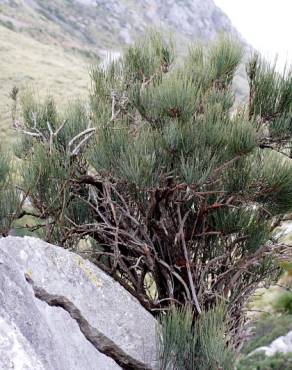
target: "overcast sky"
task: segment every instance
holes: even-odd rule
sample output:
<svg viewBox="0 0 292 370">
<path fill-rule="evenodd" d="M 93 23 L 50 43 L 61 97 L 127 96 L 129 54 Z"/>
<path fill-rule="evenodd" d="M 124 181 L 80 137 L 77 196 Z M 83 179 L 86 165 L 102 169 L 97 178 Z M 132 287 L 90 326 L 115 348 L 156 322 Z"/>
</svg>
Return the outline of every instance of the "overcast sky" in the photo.
<svg viewBox="0 0 292 370">
<path fill-rule="evenodd" d="M 282 66 L 287 59 L 292 65 L 292 0 L 215 0 L 215 2 L 229 17 L 234 25 L 246 40 L 249 43 L 267 57 L 272 59 L 277 53 Z"/>
</svg>

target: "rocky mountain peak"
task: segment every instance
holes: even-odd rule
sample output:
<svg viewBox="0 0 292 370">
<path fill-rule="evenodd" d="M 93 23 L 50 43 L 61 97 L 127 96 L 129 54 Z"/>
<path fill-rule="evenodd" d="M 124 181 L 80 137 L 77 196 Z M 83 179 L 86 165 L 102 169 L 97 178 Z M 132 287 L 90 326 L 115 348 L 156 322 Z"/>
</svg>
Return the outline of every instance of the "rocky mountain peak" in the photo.
<svg viewBox="0 0 292 370">
<path fill-rule="evenodd" d="M 203 40 L 209 40 L 215 38 L 220 31 L 241 38 L 227 16 L 216 6 L 213 0 L 98 0 L 69 0 L 65 1 L 55 0 L 46 1 L 42 0 L 5 0 L 0 7 L 0 24 L 8 24 L 16 30 L 28 34 L 41 41 L 59 43 L 63 46 L 82 48 L 87 47 L 101 49 L 120 49 L 124 45 L 132 42 L 135 37 L 141 34 L 148 28 L 153 26 L 171 31 L 180 39 L 191 40 L 199 38 Z"/>
</svg>

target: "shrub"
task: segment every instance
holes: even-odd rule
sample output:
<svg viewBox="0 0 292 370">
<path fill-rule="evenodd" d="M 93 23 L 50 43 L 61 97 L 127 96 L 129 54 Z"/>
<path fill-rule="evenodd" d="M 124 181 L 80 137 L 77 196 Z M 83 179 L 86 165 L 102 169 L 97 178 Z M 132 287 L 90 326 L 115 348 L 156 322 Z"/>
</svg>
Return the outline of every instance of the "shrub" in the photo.
<svg viewBox="0 0 292 370">
<path fill-rule="evenodd" d="M 279 269 L 273 258 L 287 255 L 287 246 L 274 243 L 269 237 L 270 224 L 273 217 L 292 210 L 292 167 L 290 158 L 292 73 L 281 76 L 269 65 L 258 57 L 253 57 L 247 67 L 250 89 L 249 103 L 231 114 L 234 101 L 232 81 L 243 55 L 240 47 L 230 39 L 222 38 L 206 47 L 192 46 L 184 62 L 176 64 L 173 44 L 156 33 L 152 33 L 129 48 L 120 60 L 92 69 L 91 108 L 76 106 L 64 114 L 58 113 L 51 98 L 41 105 L 31 98 L 23 100 L 23 121 L 17 128 L 25 136 L 17 152 L 23 161 L 21 189 L 28 195 L 37 216 L 44 221 L 45 239 L 71 249 L 84 239 L 90 240 L 92 247 L 91 260 L 110 274 L 132 293 L 153 314 L 174 305 L 192 304 L 196 317 L 215 306 L 219 298 L 225 302 L 232 325 L 230 332 L 239 338 L 241 326 L 244 321 L 244 304 L 261 282 L 269 283 L 278 276 Z"/>
<path fill-rule="evenodd" d="M 279 312 L 288 314 L 292 314 L 292 293 L 288 291 L 281 293 L 276 299 L 273 305 L 275 310 Z"/>
</svg>

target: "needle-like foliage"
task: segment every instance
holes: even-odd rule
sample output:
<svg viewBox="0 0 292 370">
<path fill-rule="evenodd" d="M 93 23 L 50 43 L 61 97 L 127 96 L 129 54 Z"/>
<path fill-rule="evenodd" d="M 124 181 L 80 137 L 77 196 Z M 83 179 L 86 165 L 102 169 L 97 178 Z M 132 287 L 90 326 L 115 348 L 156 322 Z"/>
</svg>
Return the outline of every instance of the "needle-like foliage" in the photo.
<svg viewBox="0 0 292 370">
<path fill-rule="evenodd" d="M 4 149 L 0 147 L 0 235 L 5 236 L 9 233 L 11 226 L 20 204 L 20 198 L 18 193 L 14 187 L 12 183 L 11 174 L 11 159 L 7 153 Z"/>
<path fill-rule="evenodd" d="M 221 304 L 215 308 L 203 313 L 198 320 L 193 323 L 193 312 L 189 307 L 172 309 L 167 315 L 163 315 L 160 320 L 160 325 L 157 330 L 158 356 L 159 370 L 211 370 L 215 369 L 234 370 L 236 356 L 232 344 L 232 340 L 228 336 L 228 326 L 226 318 L 226 311 Z"/>
<path fill-rule="evenodd" d="M 23 121 L 14 125 L 24 138 L 17 150 L 23 161 L 21 187 L 28 196 L 48 240 L 75 249 L 80 240 L 86 240 L 91 247 L 89 255 L 92 261 L 110 274 L 132 293 L 153 315 L 172 305 L 188 304 L 192 306 L 194 319 L 204 315 L 201 322 L 209 322 L 208 311 L 220 300 L 224 301 L 232 324 L 229 332 L 240 341 L 240 330 L 244 321 L 244 306 L 249 297 L 260 284 L 271 281 L 279 274 L 275 258 L 284 258 L 288 252 L 287 246 L 279 244 L 270 239 L 269 230 L 274 217 L 292 210 L 291 118 L 291 72 L 282 75 L 259 57 L 253 57 L 247 66 L 251 94 L 246 105 L 235 110 L 232 82 L 243 55 L 241 47 L 228 38 L 221 38 L 207 47 L 193 45 L 184 61 L 175 64 L 174 48 L 171 42 L 152 32 L 144 39 L 131 46 L 119 60 L 95 67 L 91 70 L 92 83 L 90 107 L 77 103 L 61 114 L 57 112 L 51 98 L 39 105 L 32 97 L 24 99 Z"/>
</svg>

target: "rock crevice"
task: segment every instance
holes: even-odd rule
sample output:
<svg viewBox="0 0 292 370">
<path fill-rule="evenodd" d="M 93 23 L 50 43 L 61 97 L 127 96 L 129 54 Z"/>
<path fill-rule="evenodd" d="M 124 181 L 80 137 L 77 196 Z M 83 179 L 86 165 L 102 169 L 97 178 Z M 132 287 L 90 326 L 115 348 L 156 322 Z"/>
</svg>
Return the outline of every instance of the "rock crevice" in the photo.
<svg viewBox="0 0 292 370">
<path fill-rule="evenodd" d="M 95 328 L 91 326 L 87 320 L 83 316 L 78 308 L 69 300 L 64 296 L 52 294 L 49 293 L 44 289 L 35 285 L 29 274 L 25 274 L 25 279 L 31 286 L 34 292 L 35 297 L 53 307 L 61 307 L 76 321 L 81 331 L 87 340 L 99 351 L 112 359 L 124 370 L 153 370 L 153 368 L 135 359 L 128 355 L 121 349 L 110 339 Z"/>
<path fill-rule="evenodd" d="M 156 333 L 157 323 L 153 316 L 132 296 L 119 284 L 93 264 L 76 254 L 34 238 L 0 237 L 0 369 L 55 370 L 151 370 L 157 369 L 156 348 Z"/>
</svg>

